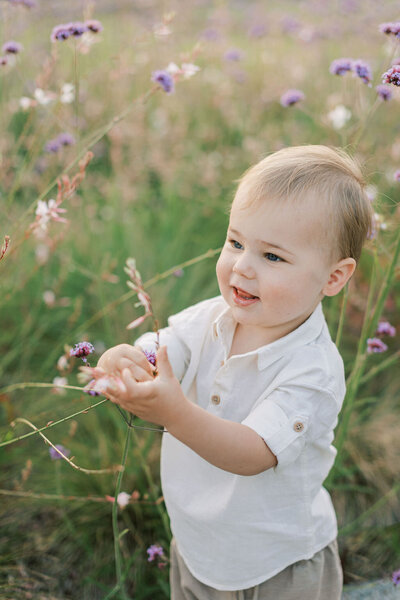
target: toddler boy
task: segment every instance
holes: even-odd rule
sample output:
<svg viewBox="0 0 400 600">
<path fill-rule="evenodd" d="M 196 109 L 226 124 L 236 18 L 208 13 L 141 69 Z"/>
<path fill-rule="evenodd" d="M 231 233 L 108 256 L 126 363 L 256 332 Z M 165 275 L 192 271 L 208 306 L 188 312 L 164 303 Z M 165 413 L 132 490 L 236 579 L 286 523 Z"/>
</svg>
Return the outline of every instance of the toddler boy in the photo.
<svg viewBox="0 0 400 600">
<path fill-rule="evenodd" d="M 133 347 L 123 344 L 110 349 L 101 357 L 98 366 L 120 376 L 126 391 L 106 396 L 139 417 L 165 427 L 161 455 L 161 482 L 172 530 L 170 582 L 173 600 L 248 598 L 290 600 L 340 600 L 343 576 L 337 546 L 337 522 L 331 499 L 323 484 L 337 455 L 332 443 L 345 392 L 343 361 L 330 337 L 321 306 L 322 297 L 337 295 L 352 276 L 371 225 L 372 211 L 358 164 L 342 150 L 313 145 L 286 148 L 266 157 L 247 171 L 241 179 L 230 212 L 229 231 L 216 268 L 221 295 L 196 304 L 169 318 L 167 328 L 161 329 L 156 378 L 142 350 L 154 350 L 155 333 L 141 335 Z"/>
</svg>

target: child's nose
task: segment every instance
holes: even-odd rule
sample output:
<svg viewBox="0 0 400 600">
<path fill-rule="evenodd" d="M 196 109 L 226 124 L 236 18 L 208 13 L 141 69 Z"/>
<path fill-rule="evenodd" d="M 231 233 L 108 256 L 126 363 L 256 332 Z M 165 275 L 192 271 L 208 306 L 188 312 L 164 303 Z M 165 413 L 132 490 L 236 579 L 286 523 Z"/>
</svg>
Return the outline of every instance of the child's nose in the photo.
<svg viewBox="0 0 400 600">
<path fill-rule="evenodd" d="M 238 257 L 233 266 L 233 271 L 240 275 L 250 279 L 255 277 L 255 271 L 252 265 L 251 260 L 248 254 L 244 252 Z"/>
</svg>

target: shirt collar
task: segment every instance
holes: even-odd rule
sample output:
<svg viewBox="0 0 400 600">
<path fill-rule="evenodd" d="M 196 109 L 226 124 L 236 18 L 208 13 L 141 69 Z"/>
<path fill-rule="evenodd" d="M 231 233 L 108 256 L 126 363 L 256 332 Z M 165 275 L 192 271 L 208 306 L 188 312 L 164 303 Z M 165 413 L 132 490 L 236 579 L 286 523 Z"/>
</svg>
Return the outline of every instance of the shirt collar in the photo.
<svg viewBox="0 0 400 600">
<path fill-rule="evenodd" d="M 256 356 L 258 363 L 258 369 L 262 370 L 286 354 L 301 346 L 308 344 L 315 340 L 321 333 L 326 323 L 322 308 L 322 304 L 320 302 L 308 319 L 300 326 L 288 334 L 277 340 L 245 354 L 240 356 Z M 232 315 L 231 309 L 228 305 L 212 324 L 212 334 L 215 341 L 218 337 L 225 349 L 227 355 L 230 349 L 232 342 L 235 325 L 234 319 Z"/>
</svg>

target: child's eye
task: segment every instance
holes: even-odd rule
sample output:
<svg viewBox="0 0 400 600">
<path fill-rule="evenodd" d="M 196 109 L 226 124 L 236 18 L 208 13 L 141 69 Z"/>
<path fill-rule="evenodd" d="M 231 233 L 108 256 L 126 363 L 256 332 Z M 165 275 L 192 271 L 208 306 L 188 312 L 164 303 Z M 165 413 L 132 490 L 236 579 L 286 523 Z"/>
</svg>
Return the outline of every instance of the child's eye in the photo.
<svg viewBox="0 0 400 600">
<path fill-rule="evenodd" d="M 238 241 L 231 239 L 230 238 L 229 242 L 233 248 L 238 249 L 242 248 L 241 244 Z"/>
<path fill-rule="evenodd" d="M 282 262 L 283 259 L 282 259 L 275 254 L 271 253 L 266 253 L 265 256 L 266 257 L 268 261 L 275 262 Z"/>
</svg>

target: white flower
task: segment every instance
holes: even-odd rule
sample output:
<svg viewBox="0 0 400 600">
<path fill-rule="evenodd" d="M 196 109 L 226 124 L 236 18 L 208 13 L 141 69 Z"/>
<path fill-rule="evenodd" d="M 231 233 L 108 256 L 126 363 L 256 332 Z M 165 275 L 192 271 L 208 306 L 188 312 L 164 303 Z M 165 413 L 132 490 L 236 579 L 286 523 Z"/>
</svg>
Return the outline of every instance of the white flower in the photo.
<svg viewBox="0 0 400 600">
<path fill-rule="evenodd" d="M 51 92 L 46 92 L 42 89 L 40 88 L 36 88 L 34 92 L 34 96 L 38 103 L 42 105 L 46 105 L 53 101 L 55 98 L 55 94 Z"/>
<path fill-rule="evenodd" d="M 352 114 L 350 110 L 343 105 L 338 105 L 331 111 L 327 115 L 332 124 L 335 129 L 341 129 L 351 117 Z"/>
<path fill-rule="evenodd" d="M 182 69 L 185 80 L 191 77 L 197 73 L 200 69 L 201 68 L 191 63 L 182 63 Z"/>
<path fill-rule="evenodd" d="M 66 83 L 61 86 L 61 90 L 60 101 L 62 103 L 68 104 L 73 102 L 75 98 L 75 86 L 70 83 Z"/>
<path fill-rule="evenodd" d="M 35 104 L 35 103 L 31 98 L 24 96 L 20 98 L 19 103 L 20 107 L 24 110 L 28 110 L 29 108 Z"/>
<path fill-rule="evenodd" d="M 55 387 L 52 391 L 60 395 L 64 395 L 66 392 L 66 390 L 62 388 L 57 387 L 59 386 L 63 386 L 68 384 L 68 382 L 67 378 L 63 377 L 56 377 L 53 379 L 53 383 Z"/>
<path fill-rule="evenodd" d="M 168 72 L 172 75 L 179 73 L 180 73 L 181 69 L 175 63 L 171 62 L 170 62 L 166 69 L 167 73 Z"/>
<path fill-rule="evenodd" d="M 51 290 L 46 290 L 43 294 L 43 300 L 48 307 L 50 307 L 54 306 L 56 297 L 54 292 Z"/>
<path fill-rule="evenodd" d="M 50 219 L 50 211 L 46 201 L 40 200 L 38 200 L 38 205 L 35 212 L 36 216 L 39 217 L 37 221 L 38 226 L 43 230 L 47 230 L 47 225 Z"/>
<path fill-rule="evenodd" d="M 44 265 L 48 261 L 50 252 L 49 247 L 45 244 L 40 244 L 36 247 L 35 254 L 36 260 L 39 265 Z M 35 233 L 36 235 L 39 230 L 38 228 L 36 231 L 35 229 Z M 39 237 L 40 238 L 41 237 L 37 235 L 37 237 Z"/>
<path fill-rule="evenodd" d="M 177 75 L 183 75 L 184 78 L 187 79 L 191 77 L 197 73 L 201 68 L 191 63 L 182 63 L 181 68 L 176 64 L 172 62 L 167 66 L 166 71 L 169 72 L 172 76 Z"/>
<path fill-rule="evenodd" d="M 68 361 L 65 355 L 61 355 L 58 360 L 57 363 L 57 369 L 62 370 L 60 371 L 67 369 L 68 367 Z"/>
<path fill-rule="evenodd" d="M 125 492 L 122 492 L 118 494 L 117 498 L 117 502 L 120 508 L 124 508 L 129 502 L 131 497 L 131 495 Z"/>
<path fill-rule="evenodd" d="M 156 24 L 153 28 L 154 35 L 157 37 L 165 37 L 171 34 L 171 30 L 169 26 L 163 23 L 158 23 L 160 24 Z"/>
</svg>

